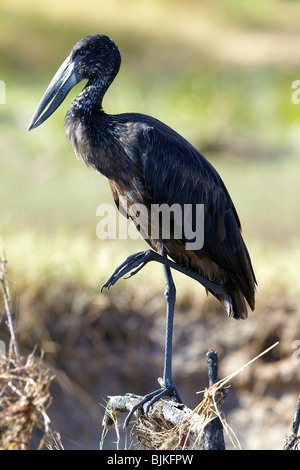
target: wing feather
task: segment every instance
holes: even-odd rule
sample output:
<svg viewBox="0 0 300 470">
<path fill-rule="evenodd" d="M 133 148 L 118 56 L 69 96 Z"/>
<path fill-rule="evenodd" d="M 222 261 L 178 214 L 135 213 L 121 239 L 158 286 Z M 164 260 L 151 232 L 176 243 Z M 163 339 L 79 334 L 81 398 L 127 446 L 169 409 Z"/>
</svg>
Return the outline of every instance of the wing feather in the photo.
<svg viewBox="0 0 300 470">
<path fill-rule="evenodd" d="M 197 204 L 204 204 L 204 244 L 202 249 L 194 252 L 200 259 L 207 257 L 230 274 L 232 278 L 242 290 L 249 304 L 254 304 L 254 285 L 256 281 L 249 254 L 242 237 L 240 220 L 232 200 L 219 174 L 203 155 L 188 142 L 167 126 L 163 125 L 159 127 L 147 128 L 147 138 L 143 135 L 141 152 L 144 174 L 145 186 L 154 204 L 166 204 L 171 205 L 176 203 L 181 205 L 190 204 L 195 208 Z M 176 259 L 176 253 L 169 254 Z M 180 242 L 185 243 L 184 238 Z"/>
</svg>

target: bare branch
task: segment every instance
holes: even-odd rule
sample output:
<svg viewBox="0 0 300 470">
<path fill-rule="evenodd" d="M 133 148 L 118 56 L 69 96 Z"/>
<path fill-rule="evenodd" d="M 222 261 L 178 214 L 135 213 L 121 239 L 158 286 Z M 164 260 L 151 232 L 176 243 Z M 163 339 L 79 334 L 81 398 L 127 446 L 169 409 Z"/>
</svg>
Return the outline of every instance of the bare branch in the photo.
<svg viewBox="0 0 300 470">
<path fill-rule="evenodd" d="M 167 425 L 173 427 L 177 426 L 184 420 L 188 420 L 191 426 L 191 430 L 192 434 L 197 433 L 197 428 L 203 425 L 203 419 L 197 414 L 183 404 L 180 404 L 176 401 L 172 399 L 161 399 L 153 404 L 148 414 L 148 419 L 161 423 L 162 421 Z M 131 394 L 127 394 L 124 396 L 118 396 L 110 397 L 106 407 L 105 414 L 102 423 L 103 426 L 108 427 L 113 425 L 118 416 L 122 413 L 129 413 L 131 409 L 144 397 Z M 140 419 L 144 414 L 138 409 L 136 413 Z M 146 403 L 143 408 L 145 414 Z"/>
<path fill-rule="evenodd" d="M 223 431 L 223 425 L 218 415 L 214 420 L 210 421 L 205 428 L 204 434 L 199 447 L 203 450 L 225 450 L 225 445 Z M 208 369 L 209 387 L 213 386 L 218 380 L 218 357 L 217 352 L 210 350 L 207 353 L 206 358 Z M 222 390 L 224 397 L 226 396 L 227 390 L 224 389 Z"/>
</svg>

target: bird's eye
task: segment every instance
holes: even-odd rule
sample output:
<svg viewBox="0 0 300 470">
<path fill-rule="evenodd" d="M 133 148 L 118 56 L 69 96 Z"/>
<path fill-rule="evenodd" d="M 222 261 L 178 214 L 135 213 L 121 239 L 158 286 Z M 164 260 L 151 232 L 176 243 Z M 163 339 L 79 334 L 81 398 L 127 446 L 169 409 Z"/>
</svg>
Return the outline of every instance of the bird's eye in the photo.
<svg viewBox="0 0 300 470">
<path fill-rule="evenodd" d="M 77 56 L 83 58 L 81 57 L 85 57 L 87 53 L 87 52 L 83 50 L 79 50 L 77 53 Z"/>
</svg>

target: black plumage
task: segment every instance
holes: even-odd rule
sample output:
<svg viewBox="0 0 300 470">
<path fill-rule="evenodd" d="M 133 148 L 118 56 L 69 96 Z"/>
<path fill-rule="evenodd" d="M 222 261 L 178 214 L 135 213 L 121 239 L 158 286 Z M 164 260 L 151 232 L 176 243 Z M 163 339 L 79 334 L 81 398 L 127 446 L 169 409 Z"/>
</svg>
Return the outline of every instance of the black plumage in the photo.
<svg viewBox="0 0 300 470">
<path fill-rule="evenodd" d="M 169 270 L 170 266 L 198 280 L 218 299 L 229 316 L 236 318 L 247 318 L 246 300 L 253 311 L 256 281 L 249 254 L 242 237 L 239 217 L 229 194 L 219 174 L 197 149 L 172 129 L 155 118 L 143 114 L 129 113 L 114 115 L 106 114 L 102 107 L 103 96 L 119 71 L 121 60 L 120 52 L 114 42 L 105 35 L 91 35 L 78 42 L 51 82 L 32 119 L 30 129 L 38 126 L 52 114 L 75 84 L 84 79 L 88 80 L 84 88 L 73 101 L 65 120 L 65 131 L 76 153 L 89 165 L 108 178 L 114 199 L 121 212 L 134 219 L 134 214 L 129 210 L 133 204 L 143 204 L 150 212 L 153 204 L 179 205 L 184 212 L 185 205 L 191 205 L 193 215 L 191 223 L 194 229 L 198 204 L 204 204 L 204 243 L 201 249 L 186 250 L 187 239 L 183 235 L 181 239 L 176 238 L 173 232 L 166 239 L 161 232 L 155 239 L 151 235 L 148 221 L 141 223 L 138 227 L 151 248 L 162 256 L 155 255 L 149 250 L 130 257 L 115 271 L 104 286 L 108 287 L 128 272 L 137 272 L 150 260 L 156 260 L 164 264 L 167 289 L 171 288 L 175 304 L 175 291 Z M 180 398 L 171 379 L 171 360 L 169 356 L 162 390 L 171 389 Z M 176 226 L 184 225 L 185 218 L 172 217 L 173 231 Z M 124 207 L 122 200 L 126 196 L 128 206 Z M 166 302 L 170 301 L 169 291 Z"/>
</svg>

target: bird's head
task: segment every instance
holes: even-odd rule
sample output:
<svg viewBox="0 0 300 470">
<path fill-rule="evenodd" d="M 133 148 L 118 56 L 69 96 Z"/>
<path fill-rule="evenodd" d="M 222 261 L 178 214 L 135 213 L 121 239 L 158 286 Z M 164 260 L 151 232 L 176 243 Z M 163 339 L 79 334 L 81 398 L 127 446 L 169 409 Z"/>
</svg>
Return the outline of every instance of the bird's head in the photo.
<svg viewBox="0 0 300 470">
<path fill-rule="evenodd" d="M 28 131 L 42 124 L 59 106 L 73 87 L 82 80 L 86 79 L 90 81 L 95 80 L 100 80 L 106 90 L 120 69 L 121 57 L 119 50 L 114 42 L 108 36 L 98 34 L 87 36 L 76 43 L 71 52 L 55 74 L 41 100 L 29 124 Z"/>
</svg>

